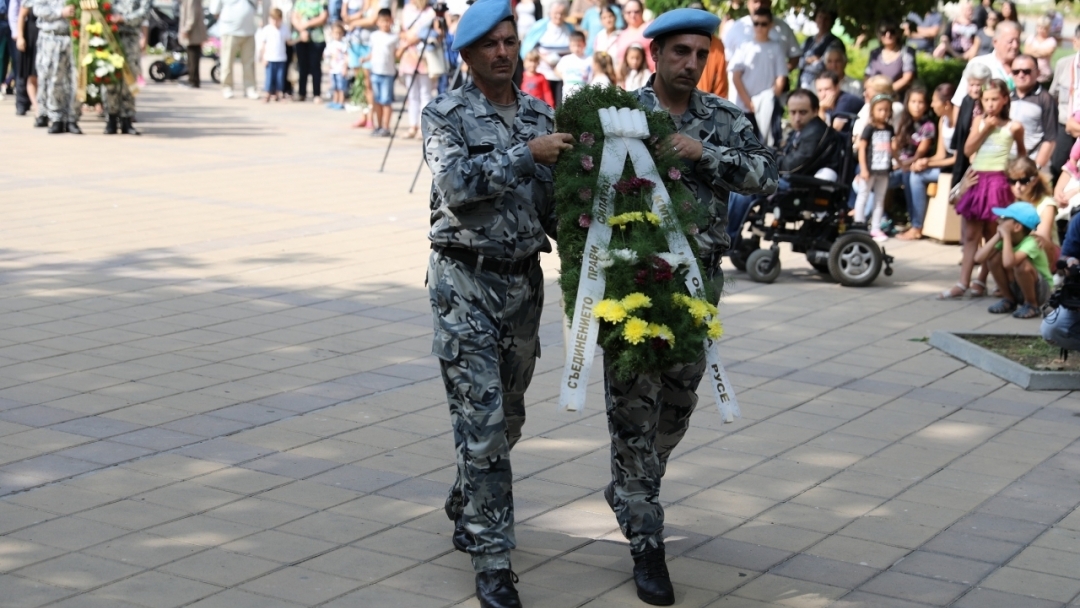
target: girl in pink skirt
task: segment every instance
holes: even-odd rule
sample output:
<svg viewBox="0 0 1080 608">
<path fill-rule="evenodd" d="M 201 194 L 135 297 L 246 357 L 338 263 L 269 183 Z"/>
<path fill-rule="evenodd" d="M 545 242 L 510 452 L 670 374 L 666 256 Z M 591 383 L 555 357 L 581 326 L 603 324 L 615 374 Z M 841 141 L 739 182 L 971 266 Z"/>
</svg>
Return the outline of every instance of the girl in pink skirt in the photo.
<svg viewBox="0 0 1080 608">
<path fill-rule="evenodd" d="M 1006 207 L 1014 201 L 1005 171 L 1014 143 L 1018 156 L 1026 156 L 1023 125 L 1009 119 L 1010 97 L 1008 86 L 1002 79 L 992 79 L 982 93 L 981 100 L 982 115 L 974 119 L 969 137 L 965 143 L 963 153 L 973 158 L 969 172 L 973 174 L 964 178 L 971 185 L 962 195 L 956 206 L 956 212 L 964 218 L 963 251 L 960 281 L 953 287 L 940 295 L 940 299 L 954 299 L 962 297 L 968 289 L 975 263 L 974 258 L 982 241 L 993 237 L 997 229 L 997 221 L 992 209 Z"/>
</svg>

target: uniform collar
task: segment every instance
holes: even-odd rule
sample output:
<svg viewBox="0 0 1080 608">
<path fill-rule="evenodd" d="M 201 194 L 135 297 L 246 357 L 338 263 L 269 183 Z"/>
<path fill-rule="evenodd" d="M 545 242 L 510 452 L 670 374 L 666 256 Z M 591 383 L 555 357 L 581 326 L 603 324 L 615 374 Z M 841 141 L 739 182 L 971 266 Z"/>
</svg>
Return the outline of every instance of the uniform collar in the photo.
<svg viewBox="0 0 1080 608">
<path fill-rule="evenodd" d="M 709 118 L 712 114 L 713 108 L 708 95 L 695 88 L 691 95 L 688 106 L 687 112 L 695 118 L 702 120 Z M 641 96 L 647 99 L 651 106 L 650 110 L 654 110 L 663 109 L 653 87 L 656 76 L 654 73 L 649 79 L 647 83 L 641 90 Z"/>
<path fill-rule="evenodd" d="M 470 81 L 462 88 L 462 94 L 470 106 L 475 116 L 493 116 L 498 114 L 495 107 L 475 84 L 474 82 Z M 516 98 L 519 108 L 529 104 L 529 96 L 521 91 L 515 84 L 514 89 Z"/>
</svg>

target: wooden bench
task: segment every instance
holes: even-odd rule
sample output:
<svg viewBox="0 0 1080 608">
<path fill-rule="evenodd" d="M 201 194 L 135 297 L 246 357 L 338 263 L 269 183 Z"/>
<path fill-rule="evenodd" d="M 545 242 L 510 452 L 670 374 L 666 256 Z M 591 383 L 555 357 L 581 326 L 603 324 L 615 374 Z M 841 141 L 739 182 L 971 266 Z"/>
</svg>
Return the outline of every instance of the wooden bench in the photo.
<svg viewBox="0 0 1080 608">
<path fill-rule="evenodd" d="M 948 198 L 952 185 L 952 174 L 942 173 L 937 183 L 928 185 L 928 195 L 929 199 L 923 226 L 923 235 L 944 243 L 960 243 L 961 229 L 961 219 L 953 206 L 949 204 Z"/>
</svg>

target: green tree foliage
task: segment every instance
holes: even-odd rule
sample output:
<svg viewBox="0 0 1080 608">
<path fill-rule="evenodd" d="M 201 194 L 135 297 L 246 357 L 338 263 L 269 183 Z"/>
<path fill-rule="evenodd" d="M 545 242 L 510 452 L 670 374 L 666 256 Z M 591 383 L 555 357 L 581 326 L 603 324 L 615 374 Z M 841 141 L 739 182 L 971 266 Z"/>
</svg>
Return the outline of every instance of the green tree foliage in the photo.
<svg viewBox="0 0 1080 608">
<path fill-rule="evenodd" d="M 834 10 L 845 30 L 853 37 L 863 33 L 873 34 L 874 29 L 880 20 L 889 17 L 899 21 L 910 12 L 923 13 L 938 5 L 937 0 L 830 0 L 815 2 L 811 0 L 773 0 L 773 11 L 781 15 L 791 8 L 802 8 L 812 13 L 818 6 Z M 688 6 L 692 0 L 645 0 L 646 6 L 656 14 L 677 8 Z M 732 12 L 732 0 L 704 0 L 705 7 L 720 15 L 725 15 Z M 735 15 L 745 14 L 745 0 L 742 1 L 742 8 L 734 10 Z"/>
</svg>

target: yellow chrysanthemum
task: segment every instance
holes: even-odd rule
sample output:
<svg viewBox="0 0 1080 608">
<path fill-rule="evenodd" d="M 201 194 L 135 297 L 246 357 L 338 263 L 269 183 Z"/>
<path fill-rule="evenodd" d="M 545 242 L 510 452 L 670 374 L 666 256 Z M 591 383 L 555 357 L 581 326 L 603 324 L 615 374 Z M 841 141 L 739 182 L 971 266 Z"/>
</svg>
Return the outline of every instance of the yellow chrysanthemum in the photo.
<svg viewBox="0 0 1080 608">
<path fill-rule="evenodd" d="M 110 53 L 106 51 L 102 50 L 97 50 L 99 51 L 94 51 L 93 55 L 94 54 L 96 58 L 103 59 L 108 59 L 110 55 Z"/>
<path fill-rule="evenodd" d="M 84 56 L 81 62 L 83 66 L 88 66 L 93 63 L 95 59 L 94 54 L 90 53 Z"/>
<path fill-rule="evenodd" d="M 627 312 L 623 305 L 618 301 L 609 299 L 605 299 L 595 305 L 593 312 L 595 316 L 605 321 L 613 323 L 618 323 L 624 320 L 627 316 Z"/>
<path fill-rule="evenodd" d="M 710 339 L 717 340 L 723 335 L 723 328 L 719 318 L 715 317 L 709 321 L 707 326 L 708 328 L 707 335 Z"/>
<path fill-rule="evenodd" d="M 619 227 L 624 229 L 627 224 L 638 221 L 643 221 L 644 217 L 641 212 L 629 212 L 621 214 L 615 215 L 608 218 L 607 224 L 612 227 Z"/>
<path fill-rule="evenodd" d="M 649 336 L 655 338 L 660 338 L 667 342 L 670 345 L 674 345 L 675 341 L 674 335 L 670 328 L 666 325 L 660 324 L 649 324 Z"/>
<path fill-rule="evenodd" d="M 629 317 L 624 325 L 623 336 L 626 341 L 632 344 L 638 344 L 644 341 L 649 335 L 649 324 L 645 321 L 637 317 Z"/>
<path fill-rule="evenodd" d="M 103 28 L 101 23 L 92 23 L 87 26 L 87 32 L 91 34 L 95 34 L 99 35 L 103 33 Z"/>
<path fill-rule="evenodd" d="M 651 212 L 645 212 L 644 216 L 646 220 L 656 226 L 660 225 L 661 221 L 659 216 Z"/>
<path fill-rule="evenodd" d="M 120 69 L 125 65 L 125 60 L 123 56 L 114 53 L 110 55 L 109 61 L 116 69 Z"/>
<path fill-rule="evenodd" d="M 621 304 L 628 313 L 640 308 L 648 308 L 652 306 L 651 299 L 646 295 L 639 292 L 635 292 L 628 295 L 621 300 Z"/>
</svg>

